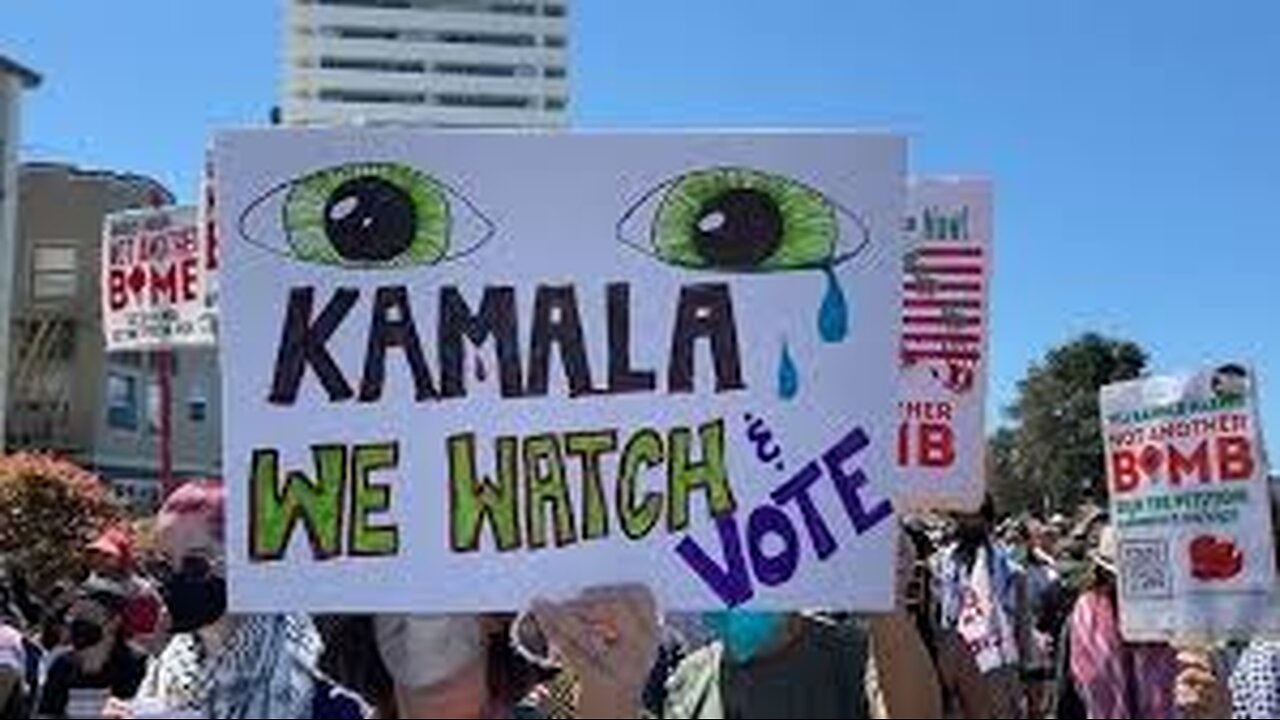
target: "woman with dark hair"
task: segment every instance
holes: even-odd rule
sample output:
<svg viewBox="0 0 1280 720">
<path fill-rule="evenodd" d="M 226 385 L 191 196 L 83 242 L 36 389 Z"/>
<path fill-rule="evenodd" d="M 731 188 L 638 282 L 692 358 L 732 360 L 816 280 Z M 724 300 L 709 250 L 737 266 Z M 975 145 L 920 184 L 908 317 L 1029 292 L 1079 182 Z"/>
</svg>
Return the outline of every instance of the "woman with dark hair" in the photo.
<svg viewBox="0 0 1280 720">
<path fill-rule="evenodd" d="M 939 609 L 939 628 L 955 634 L 966 647 L 989 689 L 994 717 L 1023 718 L 1024 696 L 1021 674 L 1030 642 L 1031 620 L 1028 610 L 1025 574 L 1005 549 L 992 538 L 997 519 L 993 500 L 989 495 L 977 513 L 956 514 L 956 541 L 936 555 L 932 576 Z"/>
<path fill-rule="evenodd" d="M 532 709 L 521 702 L 540 683 L 553 677 L 556 673 L 529 663 L 512 648 L 510 640 L 511 615 L 463 616 L 324 616 L 316 621 L 327 647 L 318 665 L 324 673 L 358 693 L 376 708 L 378 718 L 528 716 Z"/>
<path fill-rule="evenodd" d="M 904 535 L 914 553 L 911 578 L 906 587 L 906 608 L 914 619 L 922 640 L 932 656 L 938 676 L 944 718 L 987 718 L 993 716 L 991 692 L 968 649 L 955 631 L 943 629 L 937 625 L 938 605 L 933 594 L 930 561 L 937 550 L 924 531 L 907 523 L 904 527 Z"/>
</svg>

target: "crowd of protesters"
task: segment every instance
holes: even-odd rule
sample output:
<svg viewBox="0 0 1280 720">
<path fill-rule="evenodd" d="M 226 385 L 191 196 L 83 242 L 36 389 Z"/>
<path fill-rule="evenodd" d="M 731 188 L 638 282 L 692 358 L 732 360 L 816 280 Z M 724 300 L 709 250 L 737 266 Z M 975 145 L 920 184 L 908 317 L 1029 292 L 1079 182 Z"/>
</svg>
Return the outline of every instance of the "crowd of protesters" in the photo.
<svg viewBox="0 0 1280 720">
<path fill-rule="evenodd" d="M 1092 507 L 1073 516 L 998 518 L 989 502 L 976 514 L 905 519 L 898 566 L 898 610 L 885 614 L 719 612 L 698 616 L 663 616 L 646 587 L 597 587 L 566 603 L 537 602 L 520 615 L 392 616 L 240 616 L 228 614 L 223 532 L 224 495 L 217 483 L 194 483 L 171 494 L 156 519 L 154 546 L 141 558 L 130 533 L 114 529 L 85 548 L 91 571 L 76 585 L 32 589 L 14 569 L 0 576 L 0 719 L 85 717 L 322 718 L 1127 718 L 1280 718 L 1280 645 L 1260 640 L 1228 649 L 1127 643 L 1121 638 L 1117 611 L 1116 536 L 1103 511 Z"/>
</svg>

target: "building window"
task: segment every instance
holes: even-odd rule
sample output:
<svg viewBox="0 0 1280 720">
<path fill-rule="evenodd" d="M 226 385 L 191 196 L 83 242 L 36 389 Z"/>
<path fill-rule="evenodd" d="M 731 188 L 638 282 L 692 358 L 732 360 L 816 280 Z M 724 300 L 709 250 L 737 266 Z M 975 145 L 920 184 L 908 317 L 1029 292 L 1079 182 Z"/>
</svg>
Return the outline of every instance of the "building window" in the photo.
<svg viewBox="0 0 1280 720">
<path fill-rule="evenodd" d="M 75 298 L 78 289 L 77 274 L 77 247 L 68 245 L 37 244 L 34 249 L 33 260 L 32 295 L 35 300 L 53 300 Z"/>
<path fill-rule="evenodd" d="M 545 109 L 551 111 L 564 111 L 567 106 L 567 99 L 562 97 L 549 97 L 545 99 L 544 104 Z"/>
<path fill-rule="evenodd" d="M 442 43 L 518 47 L 530 47 L 536 45 L 536 36 L 528 34 L 492 33 L 482 32 L 462 32 L 448 31 L 438 33 L 435 39 Z"/>
<path fill-rule="evenodd" d="M 480 94 L 441 94 L 436 97 L 438 105 L 450 107 L 467 107 L 509 109 L 525 109 L 531 107 L 534 102 L 532 98 L 521 96 L 491 95 Z"/>
<path fill-rule="evenodd" d="M 330 36 L 335 36 L 342 39 L 359 40 L 382 40 L 395 41 L 400 37 L 400 33 L 395 30 L 378 28 L 358 27 L 348 27 L 327 28 L 323 34 Z"/>
<path fill-rule="evenodd" d="M 564 36 L 556 35 L 549 35 L 544 36 L 543 43 L 544 47 L 561 49 L 567 47 L 567 40 Z"/>
<path fill-rule="evenodd" d="M 197 395 L 189 399 L 188 404 L 188 418 L 193 423 L 202 423 L 207 420 L 208 412 L 208 399 L 201 395 Z"/>
<path fill-rule="evenodd" d="M 482 63 L 441 62 L 435 64 L 434 71 L 441 74 L 483 77 L 525 77 L 536 74 L 536 68 L 530 65 L 517 65 Z"/>
<path fill-rule="evenodd" d="M 303 4 L 312 4 L 328 6 L 385 9 L 410 9 L 465 12 L 490 12 L 498 14 L 529 15 L 536 15 L 538 11 L 537 3 L 530 1 L 521 2 L 509 1 L 481 2 L 477 0 L 302 0 Z M 557 4 L 562 12 L 564 6 Z"/>
<path fill-rule="evenodd" d="M 107 377 L 107 422 L 109 427 L 118 430 L 137 431 L 139 422 L 139 407 L 137 393 L 137 379 L 133 376 L 116 373 L 109 373 Z"/>
<path fill-rule="evenodd" d="M 401 104 L 406 105 L 423 104 L 426 100 L 426 95 L 422 93 L 402 92 L 378 90 L 343 89 L 324 89 L 319 94 L 320 101 L 357 104 Z"/>
<path fill-rule="evenodd" d="M 543 5 L 543 15 L 547 17 L 565 17 L 567 14 L 567 8 L 565 5 L 557 3 L 547 3 Z"/>
<path fill-rule="evenodd" d="M 426 69 L 425 63 L 418 61 L 403 61 L 387 59 L 352 58 L 342 57 L 323 57 L 320 62 L 320 67 L 324 69 L 369 71 L 378 72 L 418 74 L 424 73 Z"/>
<path fill-rule="evenodd" d="M 563 79 L 567 77 L 567 71 L 565 67 L 561 66 L 549 66 L 544 69 L 544 77 L 548 79 Z"/>
<path fill-rule="evenodd" d="M 412 7 L 410 0 L 318 0 L 316 4 L 329 6 L 369 8 L 404 9 Z"/>
<path fill-rule="evenodd" d="M 537 8 L 536 4 L 529 2 L 495 2 L 489 6 L 489 10 L 494 13 L 501 14 L 524 15 L 530 16 L 537 14 Z"/>
</svg>

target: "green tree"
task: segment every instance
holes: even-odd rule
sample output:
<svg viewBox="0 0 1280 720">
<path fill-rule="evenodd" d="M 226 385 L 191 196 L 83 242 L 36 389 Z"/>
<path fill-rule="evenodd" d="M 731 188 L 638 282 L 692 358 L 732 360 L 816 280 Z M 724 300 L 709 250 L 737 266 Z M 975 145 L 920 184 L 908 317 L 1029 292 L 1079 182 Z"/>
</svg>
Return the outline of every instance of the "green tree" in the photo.
<svg viewBox="0 0 1280 720">
<path fill-rule="evenodd" d="M 1006 411 L 1013 424 L 990 439 L 988 468 L 991 485 L 1004 510 L 1073 509 L 1087 493 L 1102 501 L 1106 496 L 1106 474 L 1099 408 L 1099 389 L 1108 384 L 1142 376 L 1149 356 L 1138 344 L 1090 333 L 1049 351 L 1041 362 L 1033 364 L 1018 385 L 1017 399 Z"/>
<path fill-rule="evenodd" d="M 989 438 L 986 459 L 986 470 L 990 492 L 994 500 L 997 510 L 1003 514 L 1014 514 L 1033 507 L 1037 507 L 1038 489 L 1021 478 L 1017 468 L 1017 434 L 1011 427 L 1001 427 Z"/>
<path fill-rule="evenodd" d="M 100 478 L 72 463 L 49 456 L 24 453 L 0 457 L 0 558 L 23 571 L 36 592 L 47 589 L 57 581 L 75 579 L 85 570 L 84 548 L 107 529 L 123 521 L 123 513 Z"/>
</svg>

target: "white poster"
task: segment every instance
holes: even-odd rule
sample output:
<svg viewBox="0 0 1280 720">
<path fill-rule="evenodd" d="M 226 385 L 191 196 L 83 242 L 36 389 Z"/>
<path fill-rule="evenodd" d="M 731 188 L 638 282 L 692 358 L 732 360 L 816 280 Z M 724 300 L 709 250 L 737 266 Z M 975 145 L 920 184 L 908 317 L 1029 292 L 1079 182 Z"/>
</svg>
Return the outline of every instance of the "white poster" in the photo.
<svg viewBox="0 0 1280 720">
<path fill-rule="evenodd" d="M 905 142 L 892 136 L 847 134 L 604 134 L 446 133 L 350 130 L 223 133 L 215 144 L 225 418 L 224 471 L 230 492 L 230 586 L 234 611 L 497 611 L 600 584 L 647 582 L 670 610 L 726 607 L 887 609 L 892 606 L 895 524 L 889 493 L 894 472 Z"/>
<path fill-rule="evenodd" d="M 104 224 L 101 281 L 103 327 L 108 351 L 128 351 L 211 345 L 215 343 L 216 329 L 215 310 L 207 301 L 208 286 L 207 255 L 197 223 L 197 213 L 195 207 L 166 207 L 125 211 L 108 216 Z"/>
<path fill-rule="evenodd" d="M 1150 378 L 1106 387 L 1101 396 L 1112 510 L 1119 537 L 1118 562 L 1122 631 L 1132 641 L 1176 639 L 1206 640 L 1249 639 L 1276 624 L 1274 604 L 1276 572 L 1271 495 L 1258 422 L 1256 377 L 1247 365 L 1232 363 L 1191 375 Z"/>
<path fill-rule="evenodd" d="M 975 511 L 981 504 L 985 490 L 985 409 L 988 371 L 989 297 L 992 268 L 992 187 L 986 180 L 926 178 L 913 181 L 908 191 L 907 246 L 904 262 L 900 357 L 902 390 L 897 445 L 899 472 L 896 495 L 905 507 Z"/>
</svg>

